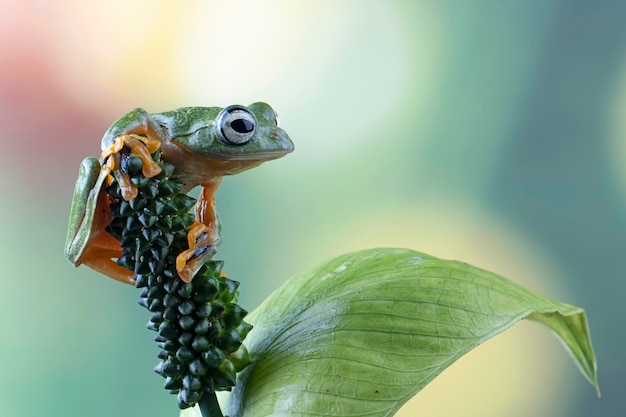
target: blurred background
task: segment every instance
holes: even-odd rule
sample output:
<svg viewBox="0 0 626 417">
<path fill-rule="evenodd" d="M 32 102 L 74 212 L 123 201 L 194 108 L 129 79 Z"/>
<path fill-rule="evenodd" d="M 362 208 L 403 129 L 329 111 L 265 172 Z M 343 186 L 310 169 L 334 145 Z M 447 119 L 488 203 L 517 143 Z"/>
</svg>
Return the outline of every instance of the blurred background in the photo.
<svg viewBox="0 0 626 417">
<path fill-rule="evenodd" d="M 110 123 L 136 106 L 155 113 L 183 106 L 223 106 L 263 100 L 273 105 L 296 145 L 296 153 L 225 181 L 218 195 L 224 242 L 218 255 L 231 277 L 241 282 L 241 304 L 250 311 L 289 277 L 342 252 L 377 246 L 407 246 L 439 257 L 463 260 L 504 275 L 538 292 L 586 308 L 599 363 L 603 399 L 599 400 L 553 336 L 539 325 L 523 322 L 462 358 L 403 408 L 399 416 L 626 416 L 626 333 L 624 329 L 626 206 L 626 2 L 618 1 L 551 0 L 511 1 L 220 1 L 110 0 L 106 2 L 1 0 L 0 5 L 0 160 L 5 173 L 0 178 L 0 261 L 5 268 L 0 276 L 0 416 L 177 416 L 176 400 L 162 389 L 162 378 L 151 371 L 157 361 L 154 334 L 143 327 L 150 316 L 136 302 L 138 292 L 83 267 L 74 269 L 63 255 L 69 209 L 79 164 L 85 156 L 100 156 L 100 138 Z"/>
</svg>

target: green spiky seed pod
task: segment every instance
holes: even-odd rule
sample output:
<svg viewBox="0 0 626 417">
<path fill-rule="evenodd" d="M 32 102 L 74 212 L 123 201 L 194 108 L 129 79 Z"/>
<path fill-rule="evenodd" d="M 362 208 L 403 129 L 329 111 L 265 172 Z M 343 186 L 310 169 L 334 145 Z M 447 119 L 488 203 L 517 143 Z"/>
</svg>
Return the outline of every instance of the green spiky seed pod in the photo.
<svg viewBox="0 0 626 417">
<path fill-rule="evenodd" d="M 252 326 L 242 320 L 247 312 L 236 304 L 238 282 L 220 276 L 223 263 L 219 261 L 208 261 L 189 284 L 179 279 L 175 266 L 176 256 L 188 248 L 187 229 L 194 221 L 190 210 L 196 200 L 180 192 L 181 184 L 175 177 L 175 167 L 159 160 L 160 152 L 156 152 L 152 157 L 162 166 L 162 172 L 154 178 L 145 178 L 141 171 L 142 162 L 140 158 L 126 155 L 122 150 L 122 167 L 138 190 L 138 196 L 130 201 L 123 201 L 118 183 L 114 179 L 106 191 L 112 198 L 111 210 L 112 220 L 106 230 L 121 242 L 122 253 L 116 263 L 135 272 L 135 286 L 141 289 L 139 304 L 153 313 L 146 327 L 157 332 L 155 340 L 161 350 L 158 355 L 161 360 L 154 370 L 165 378 L 164 388 L 177 395 L 180 409 L 195 405 L 207 393 L 213 394 L 217 390 L 230 390 L 235 383 L 236 373 L 248 364 L 249 358 L 242 342 Z"/>
</svg>

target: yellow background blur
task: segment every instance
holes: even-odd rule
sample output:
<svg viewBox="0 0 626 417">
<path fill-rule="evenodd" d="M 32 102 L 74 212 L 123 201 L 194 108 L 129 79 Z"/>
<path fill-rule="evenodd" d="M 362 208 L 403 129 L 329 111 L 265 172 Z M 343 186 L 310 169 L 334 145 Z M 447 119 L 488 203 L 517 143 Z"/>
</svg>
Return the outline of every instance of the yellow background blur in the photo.
<svg viewBox="0 0 626 417">
<path fill-rule="evenodd" d="M 161 388 L 162 378 L 150 370 L 157 362 L 152 333 L 144 329 L 149 314 L 136 304 L 137 292 L 82 267 L 74 270 L 63 256 L 67 219 L 77 169 L 83 156 L 99 156 L 100 138 L 110 123 L 136 106 L 155 113 L 183 106 L 221 106 L 265 100 L 279 112 L 282 124 L 296 144 L 296 153 L 224 182 L 218 196 L 224 242 L 219 253 L 231 278 L 241 281 L 241 304 L 250 311 L 286 279 L 329 257 L 354 249 L 378 246 L 406 246 L 441 257 L 463 260 L 502 274 L 545 294 L 586 308 L 598 357 L 604 398 L 599 401 L 552 334 L 538 326 L 525 322 L 485 344 L 452 366 L 403 409 L 400 416 L 625 416 L 626 356 L 624 325 L 626 218 L 626 2 L 569 0 L 493 1 L 179 1 L 149 0 L 95 2 L 74 0 L 59 2 L 4 0 L 0 3 L 0 160 L 0 219 L 0 416 L 177 416 L 176 401 Z"/>
</svg>

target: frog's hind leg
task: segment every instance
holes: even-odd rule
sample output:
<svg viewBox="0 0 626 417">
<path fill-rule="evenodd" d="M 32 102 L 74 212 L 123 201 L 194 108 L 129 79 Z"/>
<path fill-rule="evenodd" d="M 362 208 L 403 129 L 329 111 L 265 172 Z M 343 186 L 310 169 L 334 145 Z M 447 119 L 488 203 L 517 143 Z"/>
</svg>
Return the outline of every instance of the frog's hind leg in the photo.
<svg viewBox="0 0 626 417">
<path fill-rule="evenodd" d="M 132 285 L 135 285 L 134 272 L 127 269 L 117 264 L 113 259 L 118 258 L 121 254 L 121 249 L 108 247 L 101 247 L 94 245 L 87 248 L 81 262 L 98 272 L 120 282 Z"/>
<path fill-rule="evenodd" d="M 106 231 L 106 226 L 111 222 L 111 215 L 110 210 L 101 210 L 94 211 L 91 223 L 91 237 L 82 254 L 75 264 L 76 266 L 84 264 L 97 271 L 115 280 L 128 284 L 134 285 L 133 272 L 119 265 L 114 261 L 122 255 L 122 249 L 119 241 L 112 235 Z M 99 202 L 95 205 L 98 207 L 107 207 L 110 203 L 109 197 L 106 193 L 102 192 L 98 195 Z"/>
<path fill-rule="evenodd" d="M 190 227 L 188 233 L 188 241 L 189 249 L 178 255 L 176 259 L 176 267 L 179 277 L 186 282 L 190 282 L 202 266 L 215 255 L 218 246 L 221 240 L 219 218 L 215 208 L 214 196 L 221 181 L 217 181 L 209 184 L 203 184 L 203 189 L 200 194 L 195 210 L 196 221 Z"/>
</svg>

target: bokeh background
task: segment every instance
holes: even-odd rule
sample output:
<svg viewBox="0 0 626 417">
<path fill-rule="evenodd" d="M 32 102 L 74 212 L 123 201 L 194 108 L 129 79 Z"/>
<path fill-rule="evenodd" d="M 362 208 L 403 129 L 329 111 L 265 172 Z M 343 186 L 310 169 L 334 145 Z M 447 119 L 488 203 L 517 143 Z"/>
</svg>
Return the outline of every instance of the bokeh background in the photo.
<svg viewBox="0 0 626 417">
<path fill-rule="evenodd" d="M 162 378 L 150 370 L 157 362 L 152 333 L 144 328 L 149 314 L 136 304 L 137 291 L 67 262 L 63 252 L 70 201 L 80 160 L 87 155 L 99 156 L 100 137 L 113 120 L 136 106 L 155 112 L 193 105 L 218 106 L 262 100 L 271 103 L 296 145 L 296 153 L 225 181 L 218 195 L 224 242 L 219 254 L 232 278 L 241 281 L 241 305 L 251 310 L 287 278 L 339 253 L 374 246 L 405 246 L 445 258 L 460 259 L 500 273 L 535 290 L 586 309 L 599 362 L 603 398 L 599 401 L 552 334 L 535 324 L 523 322 L 462 358 L 407 405 L 399 416 L 626 416 L 626 341 L 624 303 L 626 288 L 626 2 L 573 0 L 487 1 L 222 1 L 110 0 L 105 2 L 2 0 L 0 4 L 0 194 L 0 416 L 176 416 L 176 401 L 161 388 Z"/>
</svg>

